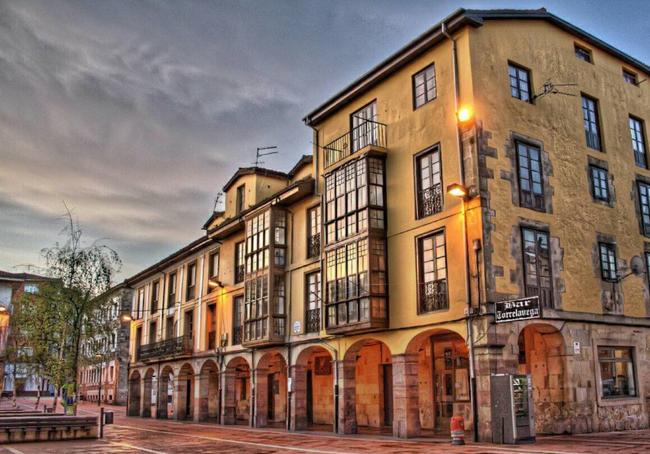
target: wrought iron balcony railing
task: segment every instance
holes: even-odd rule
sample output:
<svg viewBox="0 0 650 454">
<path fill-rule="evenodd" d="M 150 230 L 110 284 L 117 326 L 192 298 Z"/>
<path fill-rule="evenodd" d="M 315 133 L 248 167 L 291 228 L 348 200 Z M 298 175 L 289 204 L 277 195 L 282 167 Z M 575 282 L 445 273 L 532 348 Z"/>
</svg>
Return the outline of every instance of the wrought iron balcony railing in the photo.
<svg viewBox="0 0 650 454">
<path fill-rule="evenodd" d="M 216 333 L 215 331 L 212 331 L 208 332 L 208 349 L 211 350 L 215 349 L 216 347 Z"/>
<path fill-rule="evenodd" d="M 325 159 L 325 168 L 366 147 L 371 145 L 386 148 L 386 125 L 381 123 L 370 120 L 367 120 L 360 124 L 328 144 L 324 147 Z"/>
<path fill-rule="evenodd" d="M 235 326 L 234 328 L 233 326 L 232 341 L 232 345 L 238 345 L 242 343 L 243 336 L 242 327 L 240 326 Z"/>
<path fill-rule="evenodd" d="M 142 345 L 138 350 L 138 359 L 142 361 L 165 357 L 171 357 L 191 354 L 193 349 L 192 340 L 191 336 L 187 335 L 177 337 L 153 343 Z"/>
<path fill-rule="evenodd" d="M 446 309 L 448 308 L 447 287 L 447 280 L 445 279 L 438 280 L 421 284 L 420 297 L 420 313 L 429 312 Z"/>
<path fill-rule="evenodd" d="M 442 184 L 438 184 L 426 189 L 420 190 L 418 194 L 418 203 L 419 217 L 422 218 L 442 211 L 443 205 L 443 199 Z"/>
<path fill-rule="evenodd" d="M 235 269 L 235 283 L 239 283 L 244 281 L 245 273 L 245 265 L 243 264 L 239 264 Z"/>
<path fill-rule="evenodd" d="M 306 332 L 309 333 L 319 332 L 321 327 L 320 316 L 320 307 L 315 309 L 311 309 L 306 312 Z"/>
<path fill-rule="evenodd" d="M 320 232 L 313 235 L 308 238 L 308 257 L 315 257 L 320 255 L 321 237 Z"/>
</svg>

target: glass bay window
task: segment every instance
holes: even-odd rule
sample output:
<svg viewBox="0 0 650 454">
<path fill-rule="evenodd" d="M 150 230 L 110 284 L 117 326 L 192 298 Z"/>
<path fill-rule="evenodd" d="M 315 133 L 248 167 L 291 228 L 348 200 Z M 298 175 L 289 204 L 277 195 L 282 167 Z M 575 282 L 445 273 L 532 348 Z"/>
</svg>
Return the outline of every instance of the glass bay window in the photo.
<svg viewBox="0 0 650 454">
<path fill-rule="evenodd" d="M 325 279 L 326 327 L 329 332 L 340 332 L 358 329 L 370 329 L 384 327 L 387 321 L 387 306 L 385 177 L 385 162 L 381 157 L 369 156 L 347 163 L 325 176 L 324 230 L 326 235 L 325 268 Z"/>
<path fill-rule="evenodd" d="M 281 208 L 269 207 L 265 211 L 256 213 L 246 219 L 245 262 L 245 279 L 243 344 L 249 344 L 283 340 L 285 332 L 285 319 L 286 315 L 284 269 L 286 262 L 287 233 L 286 214 Z"/>
</svg>

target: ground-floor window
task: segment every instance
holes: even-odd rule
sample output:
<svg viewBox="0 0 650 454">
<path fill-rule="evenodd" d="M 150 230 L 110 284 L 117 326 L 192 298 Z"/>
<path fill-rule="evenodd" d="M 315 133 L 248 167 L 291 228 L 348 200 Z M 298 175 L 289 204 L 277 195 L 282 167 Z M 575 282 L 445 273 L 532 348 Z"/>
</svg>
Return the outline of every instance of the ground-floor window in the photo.
<svg viewBox="0 0 650 454">
<path fill-rule="evenodd" d="M 633 397 L 637 395 L 634 372 L 633 347 L 620 347 L 600 346 L 598 349 L 598 358 L 600 366 L 601 378 L 601 388 L 602 396 L 606 398 L 627 397 Z"/>
</svg>

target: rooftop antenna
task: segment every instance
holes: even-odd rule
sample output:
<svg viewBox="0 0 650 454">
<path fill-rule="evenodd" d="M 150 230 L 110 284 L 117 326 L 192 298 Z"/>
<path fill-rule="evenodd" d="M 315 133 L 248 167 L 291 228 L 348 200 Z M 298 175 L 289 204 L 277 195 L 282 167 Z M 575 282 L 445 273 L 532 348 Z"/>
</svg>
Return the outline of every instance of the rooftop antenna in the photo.
<svg viewBox="0 0 650 454">
<path fill-rule="evenodd" d="M 574 83 L 556 84 L 549 80 L 547 80 L 543 85 L 541 93 L 533 96 L 533 101 L 547 95 L 552 94 L 559 94 L 569 96 L 576 96 L 575 94 L 562 91 L 560 88 L 565 87 L 569 87 L 576 86 L 578 85 Z"/>
<path fill-rule="evenodd" d="M 276 146 L 268 146 L 264 147 L 257 147 L 256 152 L 255 168 L 264 163 L 260 158 L 270 155 L 277 154 L 280 152 L 276 151 L 264 151 L 267 150 L 273 150 L 279 148 Z"/>
<path fill-rule="evenodd" d="M 223 192 L 219 192 L 216 197 L 215 200 L 214 205 L 213 212 L 217 212 L 218 208 L 221 204 L 223 197 Z"/>
</svg>

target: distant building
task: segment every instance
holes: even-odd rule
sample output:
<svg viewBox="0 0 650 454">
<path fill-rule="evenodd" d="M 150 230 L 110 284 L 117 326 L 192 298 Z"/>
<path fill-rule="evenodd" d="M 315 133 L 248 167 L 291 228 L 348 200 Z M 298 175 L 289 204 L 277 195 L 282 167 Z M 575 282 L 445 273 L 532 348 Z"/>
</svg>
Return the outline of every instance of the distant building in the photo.
<svg viewBox="0 0 650 454">
<path fill-rule="evenodd" d="M 16 383 L 16 390 L 18 395 L 26 395 L 37 394 L 39 383 L 39 378 L 28 372 L 24 364 L 15 365 L 7 362 L 6 352 L 9 333 L 9 321 L 15 303 L 23 293 L 37 293 L 41 284 L 51 278 L 29 273 L 12 273 L 0 270 L 0 369 L 3 379 L 3 393 L 10 393 L 14 388 L 14 379 Z M 50 385 L 45 381 L 42 385 L 42 392 L 51 392 Z M 14 374 L 14 366 L 16 371 Z"/>
<path fill-rule="evenodd" d="M 129 336 L 130 322 L 122 322 L 120 318 L 121 314 L 130 313 L 132 292 L 121 283 L 109 290 L 112 303 L 106 312 L 98 315 L 106 324 L 115 325 L 109 335 L 103 335 L 84 340 L 82 347 L 82 355 L 85 365 L 79 369 L 79 395 L 81 399 L 96 402 L 100 399 L 100 392 L 102 402 L 117 405 L 125 405 L 127 397 L 127 384 Z M 99 346 L 99 353 L 93 348 L 93 344 Z"/>
</svg>

